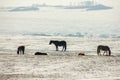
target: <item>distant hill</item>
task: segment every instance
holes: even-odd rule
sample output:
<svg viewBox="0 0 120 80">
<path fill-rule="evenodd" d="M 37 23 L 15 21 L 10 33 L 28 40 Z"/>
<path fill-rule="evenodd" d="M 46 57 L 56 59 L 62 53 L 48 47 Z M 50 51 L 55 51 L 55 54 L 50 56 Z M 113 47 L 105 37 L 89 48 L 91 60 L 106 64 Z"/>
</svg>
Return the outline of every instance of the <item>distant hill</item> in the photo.
<svg viewBox="0 0 120 80">
<path fill-rule="evenodd" d="M 27 6 L 29 7 L 17 7 L 10 10 L 8 11 L 35 11 L 40 9 L 37 7 L 31 6 Z"/>
<path fill-rule="evenodd" d="M 80 5 L 70 5 L 63 8 L 66 9 L 80 9 L 93 10 L 103 10 L 112 9 L 112 7 L 106 6 L 102 4 L 96 4 L 92 1 L 84 1 L 83 3 L 82 1 Z"/>
</svg>

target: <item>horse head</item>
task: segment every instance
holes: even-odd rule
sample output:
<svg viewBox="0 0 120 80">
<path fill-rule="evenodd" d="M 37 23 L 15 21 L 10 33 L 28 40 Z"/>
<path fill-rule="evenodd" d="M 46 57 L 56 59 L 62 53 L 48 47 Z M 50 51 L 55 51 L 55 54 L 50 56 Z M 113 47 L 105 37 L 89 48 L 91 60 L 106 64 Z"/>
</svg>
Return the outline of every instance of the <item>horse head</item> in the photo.
<svg viewBox="0 0 120 80">
<path fill-rule="evenodd" d="M 50 46 L 53 42 L 53 40 L 50 40 L 49 44 Z"/>
</svg>

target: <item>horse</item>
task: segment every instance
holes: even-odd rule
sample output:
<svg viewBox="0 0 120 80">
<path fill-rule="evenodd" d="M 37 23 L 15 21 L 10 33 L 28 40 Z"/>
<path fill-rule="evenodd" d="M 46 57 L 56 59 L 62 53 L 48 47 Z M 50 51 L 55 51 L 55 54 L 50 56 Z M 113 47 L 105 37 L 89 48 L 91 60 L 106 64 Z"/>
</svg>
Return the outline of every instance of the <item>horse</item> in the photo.
<svg viewBox="0 0 120 80">
<path fill-rule="evenodd" d="M 22 54 L 20 53 L 24 54 L 25 48 L 25 46 L 18 46 L 17 53 L 18 54 Z"/>
<path fill-rule="evenodd" d="M 66 41 L 60 41 L 54 40 L 50 40 L 49 45 L 54 44 L 56 47 L 56 51 L 58 51 L 58 46 L 63 46 L 63 47 L 62 51 L 66 51 L 67 45 Z"/>
<path fill-rule="evenodd" d="M 103 55 L 108 52 L 109 52 L 109 57 L 111 55 L 111 51 L 109 47 L 108 46 L 100 45 L 97 47 L 97 52 L 98 56 L 101 55 L 100 52 L 101 50 L 104 51 Z"/>
<path fill-rule="evenodd" d="M 85 53 L 83 52 L 81 52 L 77 55 L 80 56 L 85 56 Z"/>
<path fill-rule="evenodd" d="M 85 54 L 83 53 L 79 53 L 78 56 L 85 56 Z"/>
<path fill-rule="evenodd" d="M 49 55 L 47 53 L 37 52 L 36 51 L 35 55 Z"/>
</svg>

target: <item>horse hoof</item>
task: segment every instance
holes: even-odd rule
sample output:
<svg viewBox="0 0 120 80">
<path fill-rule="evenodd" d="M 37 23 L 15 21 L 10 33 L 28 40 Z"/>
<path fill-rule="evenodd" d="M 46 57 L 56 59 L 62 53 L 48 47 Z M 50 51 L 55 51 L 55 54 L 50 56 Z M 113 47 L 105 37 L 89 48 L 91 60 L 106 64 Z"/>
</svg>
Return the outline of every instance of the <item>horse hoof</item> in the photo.
<svg viewBox="0 0 120 80">
<path fill-rule="evenodd" d="M 83 52 L 81 52 L 77 55 L 80 56 L 85 56 L 85 53 Z"/>
</svg>

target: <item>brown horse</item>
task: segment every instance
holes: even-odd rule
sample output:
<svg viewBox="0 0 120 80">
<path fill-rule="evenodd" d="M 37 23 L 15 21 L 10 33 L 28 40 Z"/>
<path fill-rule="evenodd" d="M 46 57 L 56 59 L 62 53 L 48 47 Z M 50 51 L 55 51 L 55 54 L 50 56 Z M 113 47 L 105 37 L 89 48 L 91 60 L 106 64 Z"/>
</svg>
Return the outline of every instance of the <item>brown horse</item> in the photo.
<svg viewBox="0 0 120 80">
<path fill-rule="evenodd" d="M 25 48 L 25 46 L 19 46 L 17 50 L 17 54 L 22 54 L 20 53 L 24 54 Z"/>
<path fill-rule="evenodd" d="M 109 52 L 109 57 L 111 55 L 111 51 L 109 47 L 108 46 L 100 45 L 97 47 L 97 52 L 98 56 L 102 54 L 100 54 L 101 50 L 104 51 L 103 55 L 108 52 Z"/>
</svg>

